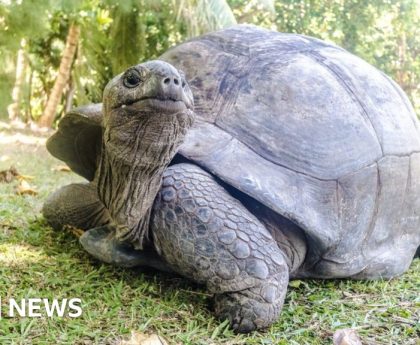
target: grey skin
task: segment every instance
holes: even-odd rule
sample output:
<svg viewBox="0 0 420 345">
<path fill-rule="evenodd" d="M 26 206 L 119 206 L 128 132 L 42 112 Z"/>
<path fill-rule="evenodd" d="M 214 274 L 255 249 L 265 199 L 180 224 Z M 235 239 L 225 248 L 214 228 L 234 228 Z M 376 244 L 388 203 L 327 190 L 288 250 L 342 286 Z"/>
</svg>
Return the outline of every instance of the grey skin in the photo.
<svg viewBox="0 0 420 345">
<path fill-rule="evenodd" d="M 115 78 L 106 88 L 103 103 L 74 109 L 61 120 L 58 131 L 46 143 L 49 151 L 91 182 L 63 187 L 48 198 L 43 209 L 44 217 L 57 229 L 67 224 L 86 230 L 80 240 L 86 250 L 100 260 L 124 267 L 143 265 L 177 273 L 205 285 L 214 293 L 216 314 L 222 319 L 229 319 L 235 331 L 246 332 L 266 327 L 276 320 L 281 310 L 289 278 L 346 278 L 363 279 L 388 278 L 400 275 L 408 268 L 420 243 L 420 180 L 420 126 L 406 95 L 392 80 L 365 62 L 340 48 L 309 37 L 274 32 L 255 27 L 241 25 L 198 37 L 171 49 L 157 60 L 134 67 L 141 77 L 137 86 L 124 82 L 129 72 Z M 194 95 L 194 117 L 191 90 Z"/>
</svg>

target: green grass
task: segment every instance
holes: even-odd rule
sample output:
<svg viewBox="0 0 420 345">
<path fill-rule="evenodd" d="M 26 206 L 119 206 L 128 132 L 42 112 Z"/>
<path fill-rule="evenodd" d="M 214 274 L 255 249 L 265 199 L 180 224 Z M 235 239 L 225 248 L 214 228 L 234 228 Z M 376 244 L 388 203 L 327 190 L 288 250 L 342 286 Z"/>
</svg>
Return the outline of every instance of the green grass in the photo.
<svg viewBox="0 0 420 345">
<path fill-rule="evenodd" d="M 296 281 L 291 283 L 281 317 L 268 331 L 242 336 L 234 335 L 225 324 L 214 319 L 209 309 L 211 298 L 205 290 L 179 277 L 136 269 L 121 269 L 102 264 L 90 258 L 81 248 L 76 238 L 69 232 L 54 232 L 42 219 L 40 211 L 44 198 L 59 186 L 82 179 L 70 173 L 52 171 L 60 162 L 47 155 L 41 139 L 27 137 L 33 134 L 23 132 L 18 136 L 11 130 L 0 129 L 0 171 L 14 164 L 20 173 L 35 177 L 30 183 L 37 188 L 39 194 L 35 196 L 20 196 L 15 193 L 17 181 L 8 184 L 0 183 L 0 296 L 4 300 L 11 297 L 17 299 L 30 297 L 55 298 L 82 298 L 83 314 L 80 318 L 4 318 L 0 320 L 0 344 L 114 344 L 122 337 L 127 337 L 132 330 L 148 333 L 158 333 L 173 344 L 331 344 L 333 331 L 342 328 L 356 328 L 365 344 L 419 344 L 420 276 L 420 260 L 415 260 L 406 274 L 395 280 L 366 282 L 344 280 L 326 281 Z"/>
</svg>

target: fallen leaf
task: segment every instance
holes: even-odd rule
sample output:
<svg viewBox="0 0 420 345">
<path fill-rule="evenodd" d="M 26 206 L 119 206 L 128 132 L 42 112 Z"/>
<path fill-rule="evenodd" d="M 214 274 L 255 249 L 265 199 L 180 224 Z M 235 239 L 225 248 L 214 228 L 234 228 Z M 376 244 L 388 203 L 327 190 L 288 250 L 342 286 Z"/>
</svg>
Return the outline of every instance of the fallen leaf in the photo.
<svg viewBox="0 0 420 345">
<path fill-rule="evenodd" d="M 33 180 L 34 178 L 34 176 L 26 175 L 24 175 L 18 174 L 17 177 L 20 180 Z"/>
<path fill-rule="evenodd" d="M 16 193 L 20 195 L 37 195 L 38 193 L 35 189 L 31 187 L 31 186 L 26 180 L 22 179 L 18 185 Z"/>
<path fill-rule="evenodd" d="M 300 280 L 291 280 L 293 281 L 289 281 L 289 286 L 293 287 L 294 288 L 299 288 L 302 283 L 302 281 Z"/>
<path fill-rule="evenodd" d="M 120 345 L 168 345 L 168 343 L 160 336 L 156 334 L 149 335 L 133 331 L 131 333 L 131 338 L 128 340 L 122 340 L 117 344 Z"/>
<path fill-rule="evenodd" d="M 19 174 L 17 170 L 14 166 L 11 166 L 10 168 L 6 170 L 0 171 L 0 182 L 10 183 L 11 182 L 16 178 L 20 175 Z"/>
<path fill-rule="evenodd" d="M 333 345 L 362 345 L 362 343 L 356 331 L 352 329 L 339 329 L 334 333 L 333 338 Z"/>
<path fill-rule="evenodd" d="M 59 165 L 55 166 L 52 170 L 54 171 L 65 172 L 69 172 L 72 170 L 66 165 Z"/>
<path fill-rule="evenodd" d="M 79 238 L 83 235 L 85 231 L 81 229 L 68 225 L 65 225 L 64 228 L 67 231 L 71 232 L 75 237 Z"/>
</svg>

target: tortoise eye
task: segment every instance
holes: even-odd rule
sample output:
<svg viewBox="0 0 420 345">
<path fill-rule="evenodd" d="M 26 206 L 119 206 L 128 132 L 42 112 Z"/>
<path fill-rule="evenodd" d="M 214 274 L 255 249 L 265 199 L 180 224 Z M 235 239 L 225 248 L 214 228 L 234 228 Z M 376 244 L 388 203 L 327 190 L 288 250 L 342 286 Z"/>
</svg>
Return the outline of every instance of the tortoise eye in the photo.
<svg viewBox="0 0 420 345">
<path fill-rule="evenodd" d="M 133 88 L 137 86 L 142 82 L 141 77 L 138 71 L 134 69 L 131 69 L 126 72 L 123 78 L 123 83 L 126 87 L 131 88 Z"/>
</svg>

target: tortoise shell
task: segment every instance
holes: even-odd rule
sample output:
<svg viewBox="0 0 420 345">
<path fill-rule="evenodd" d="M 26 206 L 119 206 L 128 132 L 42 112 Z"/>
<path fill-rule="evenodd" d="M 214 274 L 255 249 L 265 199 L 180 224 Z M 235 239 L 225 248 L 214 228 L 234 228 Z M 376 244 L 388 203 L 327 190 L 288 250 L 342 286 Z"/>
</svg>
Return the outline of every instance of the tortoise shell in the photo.
<svg viewBox="0 0 420 345">
<path fill-rule="evenodd" d="M 300 35 L 279 33 L 248 25 L 239 25 L 192 39 L 169 50 L 159 58 L 184 71 L 194 95 L 197 120 L 178 153 L 196 163 L 230 185 L 245 193 L 299 226 L 305 233 L 309 246 L 307 257 L 300 271 L 301 276 L 332 278 L 352 276 L 358 278 L 398 275 L 407 269 L 420 242 L 420 161 L 420 133 L 418 121 L 407 97 L 397 84 L 381 72 L 361 59 L 338 47 L 320 40 Z M 98 136 L 100 105 L 94 105 L 87 109 L 73 111 L 62 120 L 58 132 L 48 143 L 48 148 L 55 156 L 66 161 L 74 171 L 92 181 L 98 155 Z"/>
</svg>

